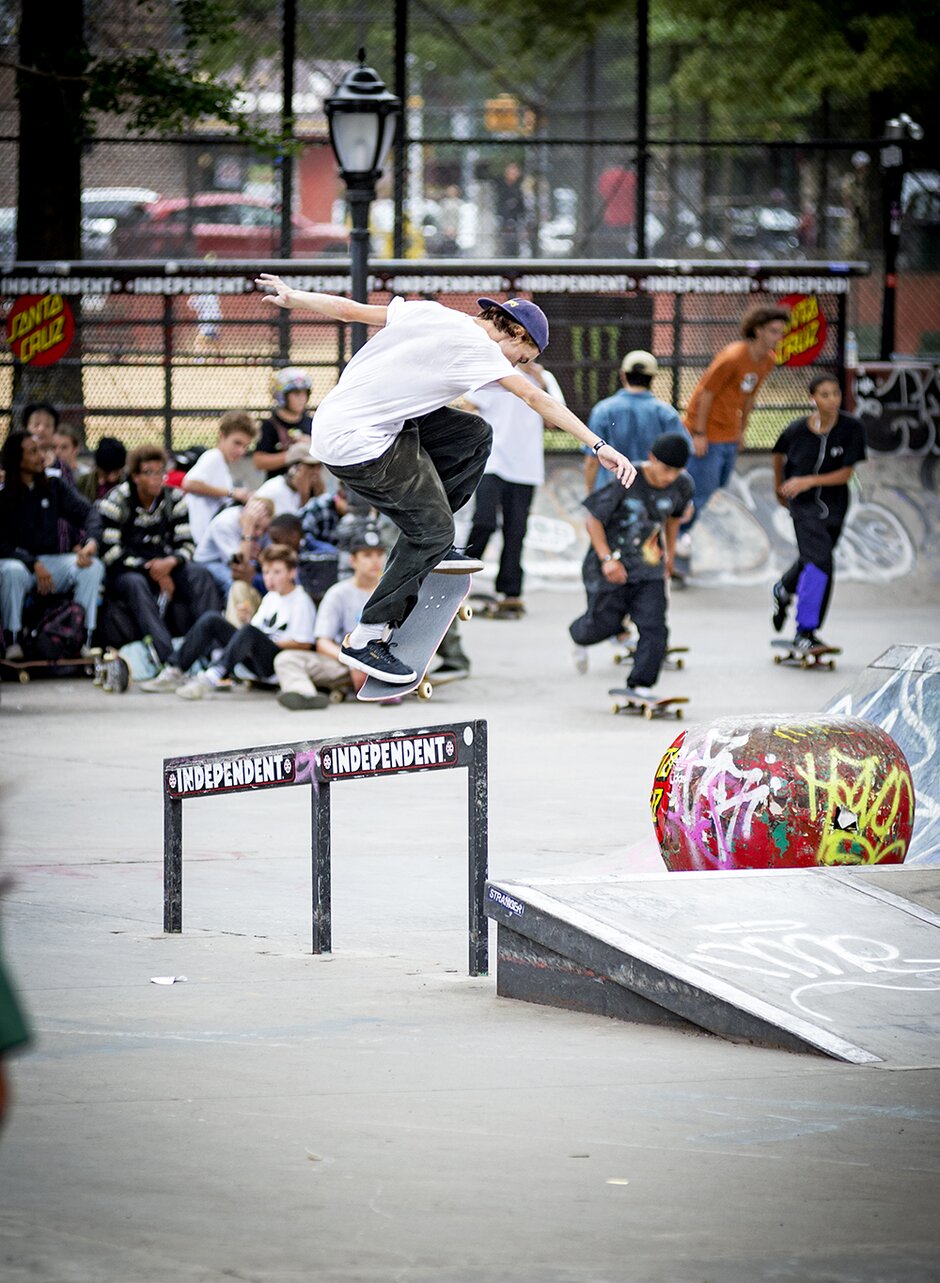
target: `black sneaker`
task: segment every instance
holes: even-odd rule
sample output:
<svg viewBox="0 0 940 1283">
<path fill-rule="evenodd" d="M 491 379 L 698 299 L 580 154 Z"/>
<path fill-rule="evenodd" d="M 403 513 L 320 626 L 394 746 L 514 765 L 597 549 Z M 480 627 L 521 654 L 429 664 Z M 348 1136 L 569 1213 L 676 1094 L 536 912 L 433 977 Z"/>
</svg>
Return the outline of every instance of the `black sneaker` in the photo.
<svg viewBox="0 0 940 1283">
<path fill-rule="evenodd" d="M 452 548 L 449 552 L 444 555 L 434 569 L 438 572 L 445 573 L 474 573 L 484 569 L 483 561 Z"/>
<path fill-rule="evenodd" d="M 396 643 L 375 639 L 368 642 L 364 647 L 354 648 L 350 646 L 347 637 L 340 649 L 338 659 L 347 666 L 363 672 L 380 680 L 394 684 L 405 684 L 417 680 L 417 674 L 394 655 L 392 649 Z"/>
<path fill-rule="evenodd" d="M 825 645 L 812 631 L 798 631 L 794 639 L 793 646 L 794 650 L 800 653 L 807 653 L 813 649 Z"/>
<path fill-rule="evenodd" d="M 791 595 L 783 585 L 781 581 L 774 583 L 773 590 L 774 612 L 772 618 L 773 627 L 776 632 L 781 632 L 785 622 L 789 606 L 792 600 Z"/>
</svg>

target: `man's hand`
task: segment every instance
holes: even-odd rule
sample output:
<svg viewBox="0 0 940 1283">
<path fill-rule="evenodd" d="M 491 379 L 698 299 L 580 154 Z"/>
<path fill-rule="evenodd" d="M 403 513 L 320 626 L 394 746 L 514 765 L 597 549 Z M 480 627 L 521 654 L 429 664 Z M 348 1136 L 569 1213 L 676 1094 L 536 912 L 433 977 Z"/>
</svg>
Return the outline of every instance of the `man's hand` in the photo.
<svg viewBox="0 0 940 1283">
<path fill-rule="evenodd" d="M 708 437 L 704 434 L 695 433 L 693 436 L 693 451 L 697 457 L 702 458 L 706 456 L 709 448 Z"/>
<path fill-rule="evenodd" d="M 230 568 L 233 580 L 251 584 L 255 573 L 255 568 L 251 561 L 243 554 L 239 553 L 234 556 L 230 562 Z"/>
<path fill-rule="evenodd" d="M 636 478 L 636 470 L 631 462 L 626 457 L 609 445 L 605 444 L 597 452 L 596 457 L 601 465 L 607 470 L 615 473 L 624 488 L 628 488 Z"/>
<path fill-rule="evenodd" d="M 33 573 L 36 580 L 36 588 L 38 593 L 42 596 L 49 595 L 53 590 L 53 580 L 51 574 L 41 561 L 36 560 L 34 564 Z"/>
<path fill-rule="evenodd" d="M 253 494 L 252 490 L 246 487 L 237 487 L 232 489 L 230 493 L 232 498 L 240 504 L 245 504 L 249 501 Z"/>
<path fill-rule="evenodd" d="M 172 555 L 151 560 L 145 564 L 145 568 L 153 580 L 158 583 L 162 580 L 169 579 L 173 570 L 178 565 L 178 559 Z"/>
<path fill-rule="evenodd" d="M 614 585 L 621 586 L 627 582 L 628 577 L 626 569 L 619 558 L 615 558 L 608 561 L 602 561 L 601 566 L 602 572 L 606 581 Z"/>
<path fill-rule="evenodd" d="M 261 301 L 268 302 L 287 310 L 292 306 L 291 295 L 292 291 L 279 277 L 268 273 L 262 273 L 255 281 L 256 286 L 266 292 Z"/>
<path fill-rule="evenodd" d="M 76 547 L 76 565 L 80 568 L 85 568 L 89 566 L 95 558 L 98 550 L 95 540 L 89 540 L 82 546 Z"/>
</svg>

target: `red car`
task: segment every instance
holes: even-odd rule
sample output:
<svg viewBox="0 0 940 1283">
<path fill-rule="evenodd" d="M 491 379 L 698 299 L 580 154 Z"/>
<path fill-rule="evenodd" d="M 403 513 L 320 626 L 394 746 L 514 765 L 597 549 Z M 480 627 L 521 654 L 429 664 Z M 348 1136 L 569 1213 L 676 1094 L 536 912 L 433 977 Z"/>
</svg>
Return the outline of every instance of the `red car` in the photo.
<svg viewBox="0 0 940 1283">
<path fill-rule="evenodd" d="M 280 257 L 280 210 L 267 198 L 237 193 L 199 193 L 192 198 L 161 198 L 143 207 L 138 221 L 117 230 L 116 243 L 118 257 L 132 259 L 202 258 L 208 255 L 224 258 L 254 260 Z M 293 214 L 292 258 L 318 257 L 324 254 L 346 254 L 350 251 L 348 230 L 340 225 L 317 223 L 299 214 Z"/>
</svg>

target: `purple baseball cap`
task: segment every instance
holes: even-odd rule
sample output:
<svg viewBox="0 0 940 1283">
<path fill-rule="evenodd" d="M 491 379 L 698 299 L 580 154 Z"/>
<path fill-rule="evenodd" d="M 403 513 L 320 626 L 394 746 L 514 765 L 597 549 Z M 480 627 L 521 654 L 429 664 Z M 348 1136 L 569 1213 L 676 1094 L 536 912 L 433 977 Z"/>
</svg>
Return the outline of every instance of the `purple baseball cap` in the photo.
<svg viewBox="0 0 940 1283">
<path fill-rule="evenodd" d="M 532 302 L 521 298 L 515 298 L 502 302 L 487 298 L 481 298 L 476 301 L 481 308 L 496 307 L 512 320 L 522 325 L 541 353 L 547 347 L 549 340 L 549 328 L 547 319 L 542 309 Z"/>
</svg>

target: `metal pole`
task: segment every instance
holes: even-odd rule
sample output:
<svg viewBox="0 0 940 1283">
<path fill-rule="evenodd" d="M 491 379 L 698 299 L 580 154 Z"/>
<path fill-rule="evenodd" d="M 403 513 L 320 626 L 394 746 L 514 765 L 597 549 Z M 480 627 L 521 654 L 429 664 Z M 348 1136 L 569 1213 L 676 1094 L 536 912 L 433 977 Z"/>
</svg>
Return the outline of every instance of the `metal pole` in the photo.
<svg viewBox="0 0 940 1283">
<path fill-rule="evenodd" d="M 311 848 L 312 870 L 312 954 L 331 953 L 331 808 L 330 785 L 314 780 L 311 791 Z"/>
<path fill-rule="evenodd" d="M 482 976 L 488 974 L 488 925 L 485 909 L 485 887 L 488 871 L 488 787 L 487 764 L 487 725 L 485 721 L 476 721 L 472 724 L 473 734 L 472 756 L 468 771 L 469 891 L 469 975 Z"/>
<path fill-rule="evenodd" d="M 294 130 L 294 108 L 296 41 L 296 0 L 283 0 L 282 17 L 282 96 L 281 123 L 282 145 L 278 158 L 280 169 L 280 256 L 284 261 L 292 259 L 293 163 L 293 155 L 285 152 L 283 144 L 292 138 Z M 288 363 L 290 359 L 291 324 L 289 311 L 285 309 L 278 313 L 278 338 L 279 358 L 282 363 Z"/>
<path fill-rule="evenodd" d="M 353 300 L 362 303 L 368 303 L 369 211 L 375 188 L 370 185 L 361 187 L 349 187 L 347 194 L 352 219 L 351 242 L 351 290 Z M 353 356 L 357 353 L 366 341 L 367 331 L 365 324 L 354 322 L 351 327 Z"/>
<path fill-rule="evenodd" d="M 637 0 L 636 59 L 636 197 L 635 208 L 636 230 L 636 254 L 639 259 L 647 258 L 646 216 L 647 212 L 648 157 L 649 57 L 649 0 Z"/>
<path fill-rule="evenodd" d="M 163 349 L 164 429 L 164 447 L 170 455 L 173 449 L 172 434 L 173 414 L 172 410 L 173 400 L 173 383 L 174 323 L 173 311 L 174 305 L 173 296 L 167 293 L 163 302 Z"/>
<path fill-rule="evenodd" d="M 900 242 L 901 222 L 901 198 L 904 167 L 902 143 L 894 141 L 882 149 L 883 181 L 883 235 L 884 257 L 880 349 L 880 359 L 885 362 L 891 360 L 896 347 L 896 309 L 897 261 Z"/>
<path fill-rule="evenodd" d="M 164 933 L 178 933 L 182 932 L 182 801 L 165 793 L 164 798 Z"/>
<path fill-rule="evenodd" d="M 394 220 L 393 253 L 395 258 L 404 258 L 404 215 L 406 172 L 406 159 L 408 152 L 408 127 L 407 112 L 403 110 L 399 127 L 400 132 L 395 146 L 394 167 Z M 407 104 L 407 58 L 408 0 L 395 0 L 394 35 L 395 46 L 394 57 L 395 93 L 401 104 Z"/>
</svg>

